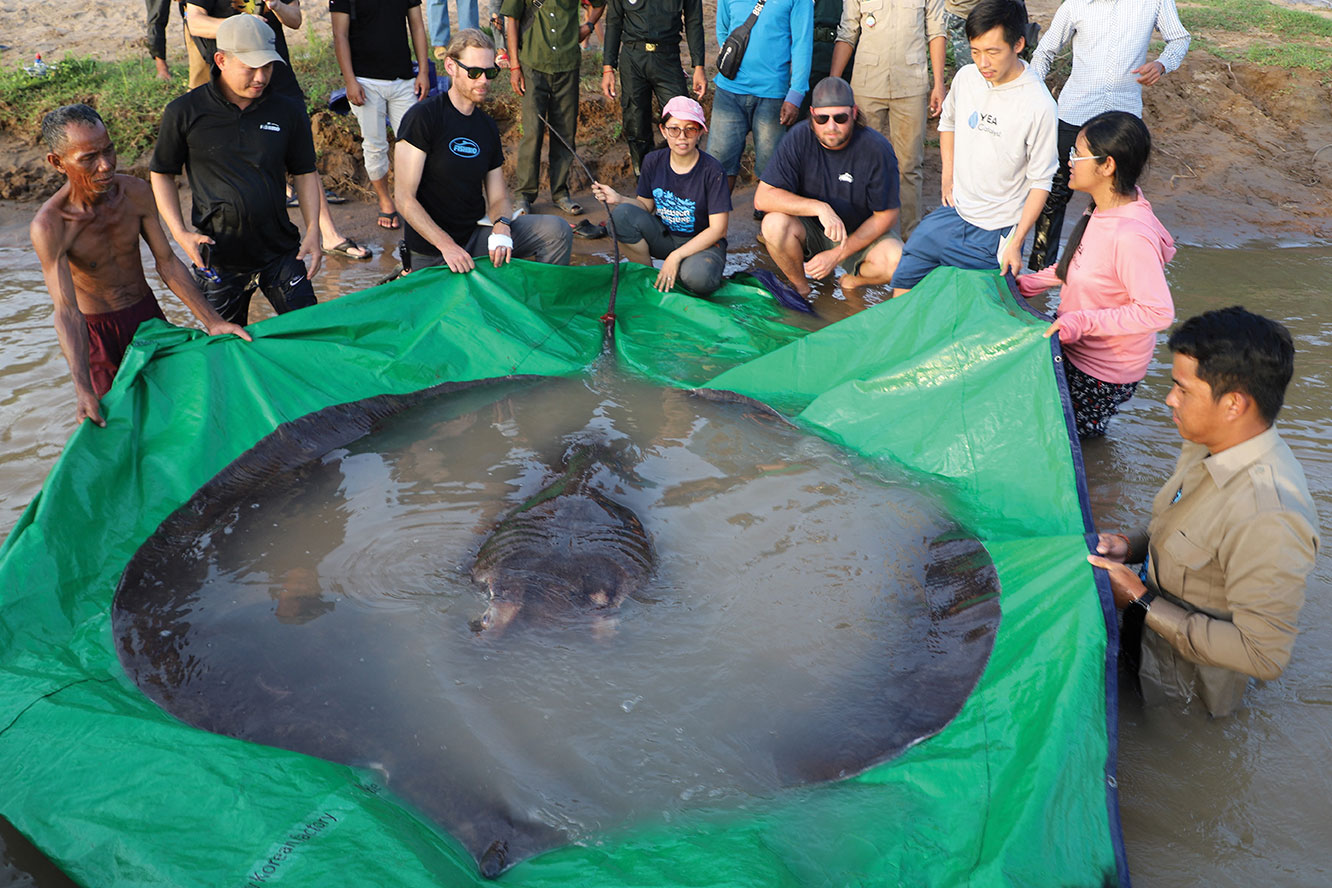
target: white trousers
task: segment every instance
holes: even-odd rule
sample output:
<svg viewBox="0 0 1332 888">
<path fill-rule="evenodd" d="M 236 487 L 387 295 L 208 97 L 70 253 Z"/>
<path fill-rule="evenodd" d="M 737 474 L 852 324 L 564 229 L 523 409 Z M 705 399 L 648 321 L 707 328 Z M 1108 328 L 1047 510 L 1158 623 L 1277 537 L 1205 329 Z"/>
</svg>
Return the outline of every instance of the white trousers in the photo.
<svg viewBox="0 0 1332 888">
<path fill-rule="evenodd" d="M 368 177 L 372 180 L 380 180 L 387 176 L 389 169 L 389 147 L 385 123 L 396 135 L 398 127 L 407 110 L 416 102 L 413 79 L 383 80 L 357 77 L 357 81 L 365 92 L 364 104 L 350 106 L 362 132 L 364 161 Z"/>
</svg>

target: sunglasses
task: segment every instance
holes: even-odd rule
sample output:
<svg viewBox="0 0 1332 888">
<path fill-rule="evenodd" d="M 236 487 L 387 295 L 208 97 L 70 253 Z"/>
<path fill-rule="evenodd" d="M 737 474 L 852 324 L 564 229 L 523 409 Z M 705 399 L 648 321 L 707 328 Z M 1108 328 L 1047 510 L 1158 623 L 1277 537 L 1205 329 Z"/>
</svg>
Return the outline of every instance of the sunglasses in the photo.
<svg viewBox="0 0 1332 888">
<path fill-rule="evenodd" d="M 834 114 L 811 114 L 811 117 L 815 123 L 822 125 L 827 124 L 830 119 L 837 124 L 845 124 L 850 118 L 850 114 L 846 112 L 841 112 Z"/>
<path fill-rule="evenodd" d="M 469 79 L 477 81 L 483 74 L 487 80 L 492 80 L 499 76 L 500 70 L 499 66 L 481 67 L 474 67 L 466 65 L 454 58 L 455 65 L 466 73 Z"/>
<path fill-rule="evenodd" d="M 662 129 L 667 136 L 673 138 L 698 136 L 701 132 L 701 128 L 696 126 L 684 127 L 666 126 Z"/>
</svg>

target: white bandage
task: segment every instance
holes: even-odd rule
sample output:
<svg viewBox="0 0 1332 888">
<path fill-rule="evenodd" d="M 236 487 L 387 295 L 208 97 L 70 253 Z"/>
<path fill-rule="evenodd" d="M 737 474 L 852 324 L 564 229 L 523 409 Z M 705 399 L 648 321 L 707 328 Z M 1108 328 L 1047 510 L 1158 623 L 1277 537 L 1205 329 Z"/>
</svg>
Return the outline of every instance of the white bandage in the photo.
<svg viewBox="0 0 1332 888">
<path fill-rule="evenodd" d="M 494 251 L 501 248 L 513 249 L 513 241 L 510 235 L 495 233 L 492 232 L 489 236 L 488 241 L 488 251 Z"/>
</svg>

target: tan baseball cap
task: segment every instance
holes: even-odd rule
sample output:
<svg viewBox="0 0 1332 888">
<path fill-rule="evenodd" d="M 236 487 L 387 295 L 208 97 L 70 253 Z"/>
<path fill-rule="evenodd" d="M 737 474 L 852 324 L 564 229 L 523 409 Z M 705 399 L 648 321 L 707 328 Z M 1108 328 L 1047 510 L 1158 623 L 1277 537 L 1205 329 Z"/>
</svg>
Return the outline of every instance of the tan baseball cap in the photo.
<svg viewBox="0 0 1332 888">
<path fill-rule="evenodd" d="M 260 17 L 249 14 L 237 14 L 224 19 L 217 28 L 216 41 L 217 49 L 234 56 L 243 64 L 252 68 L 258 68 L 273 62 L 285 63 L 275 48 L 275 36 L 271 27 Z"/>
</svg>

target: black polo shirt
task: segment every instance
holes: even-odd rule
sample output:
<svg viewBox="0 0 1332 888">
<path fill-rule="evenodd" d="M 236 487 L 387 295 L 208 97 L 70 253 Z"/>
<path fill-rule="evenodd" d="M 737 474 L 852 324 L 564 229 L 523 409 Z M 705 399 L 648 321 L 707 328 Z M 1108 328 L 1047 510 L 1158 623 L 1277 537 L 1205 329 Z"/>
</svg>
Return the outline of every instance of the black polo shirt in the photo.
<svg viewBox="0 0 1332 888">
<path fill-rule="evenodd" d="M 691 67 L 704 65 L 703 0 L 607 0 L 606 10 L 604 65 L 618 68 L 620 48 L 624 42 L 659 44 L 664 52 L 678 54 L 682 25 L 690 52 Z"/>
<path fill-rule="evenodd" d="M 446 91 L 430 97 L 412 106 L 405 114 L 398 129 L 398 138 L 422 150 L 426 156 L 416 196 L 430 218 L 460 246 L 465 245 L 487 209 L 483 186 L 487 173 L 503 165 L 504 158 L 497 125 L 490 116 L 477 106 L 470 115 L 463 115 L 451 102 Z M 405 241 L 410 251 L 437 257 L 441 252 L 408 224 L 405 230 Z"/>
<path fill-rule="evenodd" d="M 355 0 L 329 0 L 330 13 L 347 13 L 350 19 L 348 33 L 352 70 L 356 77 L 380 80 L 401 80 L 414 78 L 408 24 L 408 9 L 421 6 L 421 0 L 378 0 L 368 3 Z"/>
<path fill-rule="evenodd" d="M 300 244 L 300 233 L 287 216 L 285 184 L 287 176 L 315 172 L 315 152 L 309 121 L 302 106 L 291 98 L 268 91 L 242 111 L 222 95 L 216 70 L 211 81 L 173 100 L 165 109 L 150 168 L 152 172 L 175 176 L 185 167 L 193 194 L 191 217 L 194 228 L 217 241 L 212 253 L 217 264 L 234 267 L 256 267 L 281 256 L 292 255 Z"/>
</svg>

